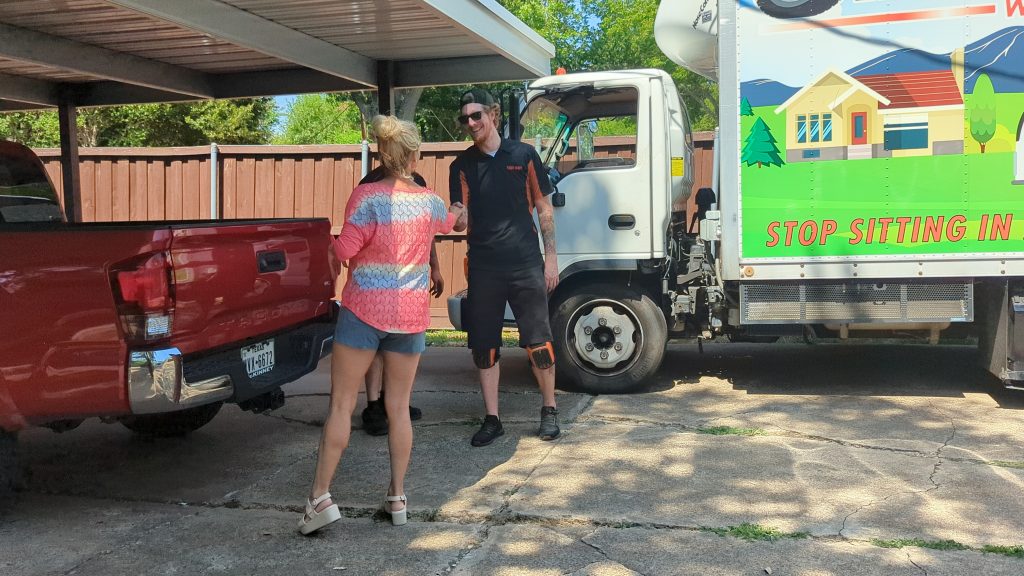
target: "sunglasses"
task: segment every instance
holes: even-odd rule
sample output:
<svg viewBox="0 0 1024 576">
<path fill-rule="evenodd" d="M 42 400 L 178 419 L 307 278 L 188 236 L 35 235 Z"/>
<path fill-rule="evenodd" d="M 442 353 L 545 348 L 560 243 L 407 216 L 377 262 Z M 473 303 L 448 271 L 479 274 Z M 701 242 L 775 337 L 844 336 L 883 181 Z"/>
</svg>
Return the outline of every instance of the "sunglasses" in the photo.
<svg viewBox="0 0 1024 576">
<path fill-rule="evenodd" d="M 457 117 L 458 122 L 463 125 L 467 125 L 470 120 L 476 121 L 480 121 L 483 116 L 484 112 L 482 111 L 477 111 L 467 115 L 461 115 Z"/>
</svg>

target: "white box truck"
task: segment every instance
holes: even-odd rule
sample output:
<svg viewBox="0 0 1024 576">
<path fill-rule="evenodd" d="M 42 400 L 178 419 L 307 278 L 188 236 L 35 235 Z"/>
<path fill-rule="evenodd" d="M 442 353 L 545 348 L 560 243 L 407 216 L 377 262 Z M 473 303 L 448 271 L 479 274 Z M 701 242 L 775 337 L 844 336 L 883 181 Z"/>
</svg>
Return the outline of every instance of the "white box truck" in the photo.
<svg viewBox="0 0 1024 576">
<path fill-rule="evenodd" d="M 635 390 L 658 370 L 668 338 L 770 338 L 784 334 L 850 336 L 916 332 L 936 343 L 942 335 L 977 336 L 983 363 L 1010 387 L 1024 383 L 1024 52 L 1024 0 L 664 0 L 654 28 L 659 47 L 675 62 L 720 83 L 720 113 L 712 189 L 698 193 L 696 214 L 683 213 L 692 187 L 693 151 L 686 111 L 668 74 L 655 70 L 569 74 L 540 79 L 530 85 L 521 119 L 521 138 L 536 145 L 556 182 L 556 227 L 562 280 L 550 303 L 560 383 L 595 392 Z M 622 146 L 595 155 L 593 135 L 617 134 Z M 459 305 L 449 305 L 453 322 L 459 326 Z"/>
</svg>

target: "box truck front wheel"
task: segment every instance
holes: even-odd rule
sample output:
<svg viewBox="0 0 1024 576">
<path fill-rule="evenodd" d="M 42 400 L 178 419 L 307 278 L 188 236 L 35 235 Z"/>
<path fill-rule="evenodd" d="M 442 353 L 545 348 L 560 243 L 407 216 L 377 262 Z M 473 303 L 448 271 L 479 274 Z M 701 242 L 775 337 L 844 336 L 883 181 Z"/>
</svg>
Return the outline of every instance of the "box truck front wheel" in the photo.
<svg viewBox="0 0 1024 576">
<path fill-rule="evenodd" d="M 646 295 L 631 288 L 610 284 L 606 285 L 581 285 L 571 290 L 555 304 L 552 310 L 552 327 L 555 338 L 557 381 L 560 386 L 568 385 L 589 393 L 619 393 L 637 391 L 657 372 L 663 360 L 667 336 L 666 320 L 658 306 Z"/>
<path fill-rule="evenodd" d="M 772 17 L 784 19 L 810 17 L 821 13 L 838 4 L 838 0 L 757 0 L 757 3 L 761 10 Z"/>
</svg>

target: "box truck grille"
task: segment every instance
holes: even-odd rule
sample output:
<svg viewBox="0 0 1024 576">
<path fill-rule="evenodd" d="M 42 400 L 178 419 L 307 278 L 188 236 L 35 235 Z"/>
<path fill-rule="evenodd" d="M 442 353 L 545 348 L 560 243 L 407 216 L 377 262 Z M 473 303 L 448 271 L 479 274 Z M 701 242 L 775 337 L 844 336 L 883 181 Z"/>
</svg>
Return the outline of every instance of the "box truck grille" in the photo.
<svg viewBox="0 0 1024 576">
<path fill-rule="evenodd" d="M 741 284 L 740 289 L 741 319 L 742 324 L 809 323 L 826 322 L 936 322 L 973 320 L 973 285 L 957 283 L 930 284 L 926 283 L 849 283 L 845 284 Z"/>
</svg>

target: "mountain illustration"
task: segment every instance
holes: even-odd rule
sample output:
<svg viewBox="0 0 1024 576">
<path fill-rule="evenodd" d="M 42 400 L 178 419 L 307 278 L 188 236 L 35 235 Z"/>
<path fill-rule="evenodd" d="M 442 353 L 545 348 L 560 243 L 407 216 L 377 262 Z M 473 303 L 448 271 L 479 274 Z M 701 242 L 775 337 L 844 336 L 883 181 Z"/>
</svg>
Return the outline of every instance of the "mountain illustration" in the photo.
<svg viewBox="0 0 1024 576">
<path fill-rule="evenodd" d="M 758 106 L 777 105 L 783 103 L 800 89 L 797 87 L 793 87 L 768 79 L 758 79 L 741 83 L 741 94 L 748 99 L 751 106 Z"/>
<path fill-rule="evenodd" d="M 992 81 L 995 91 L 1003 93 L 1010 92 L 1024 93 L 1024 75 L 1019 64 L 1024 61 L 1024 25 L 1006 28 L 965 46 L 965 92 L 972 93 L 979 74 L 987 74 Z M 847 70 L 851 76 L 946 70 L 950 68 L 950 53 L 937 54 L 911 49 L 899 49 L 887 53 Z"/>
</svg>

